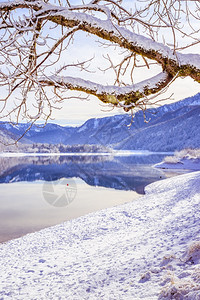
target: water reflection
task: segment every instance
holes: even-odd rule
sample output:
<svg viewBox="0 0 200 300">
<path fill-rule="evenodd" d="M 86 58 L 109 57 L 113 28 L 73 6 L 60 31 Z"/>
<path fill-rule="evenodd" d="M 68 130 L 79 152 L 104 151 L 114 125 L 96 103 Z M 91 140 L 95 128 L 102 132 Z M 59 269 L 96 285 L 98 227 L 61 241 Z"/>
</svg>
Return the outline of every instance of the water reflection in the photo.
<svg viewBox="0 0 200 300">
<path fill-rule="evenodd" d="M 121 190 L 132 190 L 138 192 L 136 193 L 144 194 L 144 187 L 153 182 L 164 178 L 167 176 L 160 170 L 152 168 L 152 165 L 162 160 L 165 155 L 150 155 L 114 156 L 110 155 L 82 156 L 70 156 L 64 156 L 44 157 L 40 156 L 34 157 L 0 157 L 0 183 L 20 182 L 25 181 L 30 182 L 38 180 L 53 181 L 63 178 L 79 178 L 83 180 L 88 184 L 92 186 L 99 186 Z"/>
<path fill-rule="evenodd" d="M 145 155 L 119 156 L 105 155 L 75 156 L 71 156 L 35 157 L 22 156 L 18 157 L 0 157 L 0 243 L 46 227 L 47 227 L 105 208 L 110 207 L 132 201 L 144 193 L 144 187 L 153 182 L 167 177 L 162 170 L 154 169 L 152 165 L 162 160 L 165 155 Z M 67 185 L 71 185 L 71 181 L 75 180 L 77 196 L 65 206 L 56 205 L 50 206 L 51 202 L 58 204 L 61 198 L 56 196 L 63 195 L 63 189 L 59 195 L 63 182 L 63 178 L 67 178 Z M 53 192 L 49 191 L 49 185 L 54 185 Z M 44 189 L 49 194 L 46 200 L 44 193 Z"/>
<path fill-rule="evenodd" d="M 62 206 L 53 205 L 44 196 L 44 186 L 50 182 L 36 181 L 28 183 L 26 182 L 19 182 L 8 184 L 0 184 L 0 243 L 22 236 L 28 233 L 34 232 L 44 228 L 58 224 L 87 214 L 92 212 L 122 204 L 128 202 L 133 201 L 139 197 L 138 193 L 131 191 L 125 191 L 99 187 L 90 186 L 80 179 L 74 178 L 78 192 L 69 204 Z M 62 184 L 62 180 L 57 180 L 58 187 Z M 70 184 L 72 179 L 68 179 L 68 183 Z M 54 189 L 53 194 L 58 192 Z"/>
</svg>

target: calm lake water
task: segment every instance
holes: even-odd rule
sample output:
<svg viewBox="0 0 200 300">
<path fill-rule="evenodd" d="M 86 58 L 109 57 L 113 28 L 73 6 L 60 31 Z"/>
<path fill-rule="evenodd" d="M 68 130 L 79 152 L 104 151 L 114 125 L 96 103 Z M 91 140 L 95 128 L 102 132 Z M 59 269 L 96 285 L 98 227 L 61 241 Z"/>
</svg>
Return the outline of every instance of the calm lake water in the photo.
<svg viewBox="0 0 200 300">
<path fill-rule="evenodd" d="M 105 208 L 132 201 L 144 194 L 144 187 L 152 182 L 164 179 L 168 176 L 175 176 L 177 172 L 169 173 L 165 173 L 161 170 L 151 167 L 156 163 L 162 161 L 165 154 L 153 154 L 136 152 L 131 154 L 122 153 L 115 156 L 103 154 L 103 155 L 83 155 L 74 154 L 58 156 L 59 155 L 49 156 L 45 155 L 37 156 L 29 156 L 21 155 L 10 157 L 0 156 L 0 242 L 4 242 L 41 229 L 47 227 Z"/>
</svg>

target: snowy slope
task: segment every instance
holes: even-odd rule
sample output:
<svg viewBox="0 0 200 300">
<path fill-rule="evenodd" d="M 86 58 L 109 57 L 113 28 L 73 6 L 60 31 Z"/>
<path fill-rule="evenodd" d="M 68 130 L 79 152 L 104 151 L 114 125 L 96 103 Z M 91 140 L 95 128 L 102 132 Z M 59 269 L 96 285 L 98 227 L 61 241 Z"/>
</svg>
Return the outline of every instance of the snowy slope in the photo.
<svg viewBox="0 0 200 300">
<path fill-rule="evenodd" d="M 132 135 L 122 141 L 118 146 L 119 149 L 146 149 L 152 151 L 169 151 L 180 150 L 186 148 L 200 148 L 200 136 L 199 132 L 200 124 L 200 106 L 193 107 L 190 111 L 177 116 L 173 113 L 170 113 L 173 117 L 169 119 L 165 120 L 165 114 L 160 121 L 155 124 L 150 122 L 148 127 L 133 131 Z"/>
<path fill-rule="evenodd" d="M 200 138 L 198 134 L 200 107 L 200 93 L 194 96 L 183 100 L 146 111 L 146 119 L 150 122 L 146 123 L 144 121 L 143 111 L 139 111 L 135 114 L 134 121 L 131 127 L 129 125 L 131 121 L 131 117 L 127 114 L 123 114 L 109 117 L 88 119 L 81 127 L 65 127 L 54 124 L 47 124 L 45 127 L 33 125 L 31 129 L 26 133 L 26 138 L 35 143 L 50 143 L 55 144 L 59 143 L 66 144 L 90 144 L 111 145 L 115 148 L 120 149 L 144 149 L 156 151 L 172 151 L 186 147 L 200 147 Z M 22 135 L 29 125 L 25 124 L 19 124 L 13 127 L 12 124 L 0 122 L 0 130 L 8 130 L 13 134 L 18 137 Z"/>
<path fill-rule="evenodd" d="M 0 299 L 37 299 L 41 300 L 48 299 L 68 299 L 72 300 L 93 299 L 113 300 L 162 299 L 200 299 L 200 202 L 200 171 L 153 183 L 147 187 L 145 196 L 127 204 L 87 215 L 72 221 L 28 235 L 24 237 L 7 243 L 0 246 Z"/>
</svg>

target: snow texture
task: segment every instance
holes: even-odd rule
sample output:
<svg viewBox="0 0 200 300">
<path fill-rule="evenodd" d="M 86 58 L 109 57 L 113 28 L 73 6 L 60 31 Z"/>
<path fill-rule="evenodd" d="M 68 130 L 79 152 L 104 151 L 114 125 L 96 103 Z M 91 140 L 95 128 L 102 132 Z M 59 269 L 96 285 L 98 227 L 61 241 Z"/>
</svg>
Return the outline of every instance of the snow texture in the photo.
<svg viewBox="0 0 200 300">
<path fill-rule="evenodd" d="M 68 299 L 72 300 L 89 299 L 117 300 L 144 299 L 148 300 L 155 299 L 200 299 L 200 236 L 199 232 L 200 220 L 199 216 L 200 204 L 200 172 L 194 172 L 157 182 L 147 186 L 145 196 L 126 204 L 90 214 L 68 222 L 30 234 L 18 239 L 0 245 L 0 299 Z"/>
<path fill-rule="evenodd" d="M 75 9 L 76 6 L 69 8 L 65 7 L 61 7 L 47 3 L 43 1 L 29 1 L 29 3 L 41 9 L 35 12 L 35 16 L 43 14 L 53 14 L 54 16 L 63 17 L 68 20 L 74 21 L 78 24 L 83 24 L 95 29 L 99 30 L 103 30 L 113 36 L 121 38 L 123 37 L 124 40 L 136 47 L 140 49 L 144 49 L 149 52 L 155 51 L 161 55 L 162 57 L 170 59 L 176 62 L 177 60 L 180 66 L 188 65 L 192 66 L 197 69 L 200 69 L 200 54 L 191 54 L 193 53 L 183 54 L 178 52 L 177 51 L 175 55 L 173 49 L 161 43 L 155 41 L 149 38 L 139 34 L 137 34 L 125 28 L 112 23 L 108 15 L 106 20 L 101 19 L 83 12 L 76 12 L 70 9 Z M 26 7 L 26 2 L 22 0 L 17 0 L 13 1 L 5 2 L 0 3 L 0 9 L 18 7 Z M 90 6 L 89 4 L 86 8 Z"/>
<path fill-rule="evenodd" d="M 168 76 L 166 72 L 162 72 L 149 79 L 143 81 L 139 83 L 131 85 L 126 85 L 125 87 L 113 86 L 106 86 L 86 80 L 79 78 L 77 78 L 65 76 L 62 77 L 53 75 L 48 77 L 48 79 L 56 83 L 58 83 L 62 85 L 71 86 L 78 88 L 83 88 L 91 91 L 97 94 L 104 94 L 102 93 L 117 95 L 127 94 L 135 92 L 144 92 L 144 88 L 154 89 L 159 86 L 162 82 L 166 81 L 167 77 Z M 40 78 L 40 81 L 46 81 L 46 78 Z"/>
<path fill-rule="evenodd" d="M 156 168 L 167 169 L 177 169 L 194 170 L 200 170 L 200 158 L 196 159 L 192 159 L 182 158 L 184 159 L 179 159 L 181 160 L 175 163 L 172 163 L 162 162 L 155 165 Z"/>
</svg>

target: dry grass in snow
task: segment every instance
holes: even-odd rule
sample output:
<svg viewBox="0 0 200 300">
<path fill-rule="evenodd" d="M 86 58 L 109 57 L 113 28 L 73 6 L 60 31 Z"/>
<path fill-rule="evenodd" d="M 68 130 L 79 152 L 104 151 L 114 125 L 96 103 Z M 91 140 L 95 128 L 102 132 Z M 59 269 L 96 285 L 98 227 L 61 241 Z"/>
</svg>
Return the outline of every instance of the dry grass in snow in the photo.
<svg viewBox="0 0 200 300">
<path fill-rule="evenodd" d="M 167 163 L 180 163 L 182 159 L 186 158 L 187 159 L 199 159 L 200 157 L 200 149 L 184 149 L 180 151 L 175 151 L 174 156 L 167 156 L 164 158 L 164 162 Z"/>
</svg>

